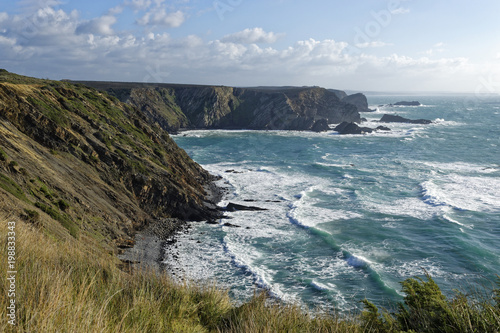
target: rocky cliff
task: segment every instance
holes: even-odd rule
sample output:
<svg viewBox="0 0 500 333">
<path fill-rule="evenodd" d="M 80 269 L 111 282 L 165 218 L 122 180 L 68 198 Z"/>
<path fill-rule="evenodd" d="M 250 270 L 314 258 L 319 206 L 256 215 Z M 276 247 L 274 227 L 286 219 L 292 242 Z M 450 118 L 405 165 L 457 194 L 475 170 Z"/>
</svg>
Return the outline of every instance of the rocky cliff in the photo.
<svg viewBox="0 0 500 333">
<path fill-rule="evenodd" d="M 339 91 L 328 90 L 320 87 L 272 87 L 238 88 L 219 86 L 209 86 L 104 82 L 85 82 L 80 83 L 105 91 L 121 100 L 142 110 L 149 119 L 168 131 L 172 132 L 180 128 L 201 129 L 209 128 L 214 129 L 247 129 L 270 130 L 310 130 L 321 128 L 320 124 L 325 120 L 329 123 L 339 123 L 343 121 L 356 122 L 360 121 L 360 117 L 357 104 L 348 103 L 342 100 L 346 95 Z"/>
<path fill-rule="evenodd" d="M 368 108 L 368 103 L 367 99 L 365 95 L 361 93 L 357 93 L 355 94 L 349 95 L 342 98 L 341 101 L 345 103 L 351 104 L 356 106 L 357 110 L 360 112 L 369 112 L 376 111 Z"/>
<path fill-rule="evenodd" d="M 170 96 L 153 90 L 144 90 L 138 95 L 133 94 L 129 96 L 143 102 L 142 110 L 121 102 L 116 98 L 89 87 L 65 82 L 34 79 L 17 75 L 0 70 L 0 213 L 16 215 L 59 237 L 83 237 L 98 242 L 113 252 L 119 244 L 130 242 L 135 230 L 140 229 L 154 219 L 172 223 L 178 220 L 208 220 L 220 214 L 206 202 L 205 186 L 211 182 L 212 177 L 179 148 L 163 128 L 171 112 L 176 113 L 175 107 L 167 108 Z M 188 123 L 179 112 L 174 119 L 180 122 L 176 126 L 184 126 Z"/>
</svg>

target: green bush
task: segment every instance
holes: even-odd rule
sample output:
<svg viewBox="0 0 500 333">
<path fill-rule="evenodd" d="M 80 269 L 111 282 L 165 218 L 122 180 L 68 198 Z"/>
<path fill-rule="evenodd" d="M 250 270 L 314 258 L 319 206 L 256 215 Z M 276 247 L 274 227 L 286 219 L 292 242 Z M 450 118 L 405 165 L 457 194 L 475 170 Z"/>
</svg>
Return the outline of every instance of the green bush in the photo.
<svg viewBox="0 0 500 333">
<path fill-rule="evenodd" d="M 44 184 L 41 185 L 40 190 L 45 196 L 47 198 L 50 200 L 52 200 L 54 195 L 52 191 Z"/>
<path fill-rule="evenodd" d="M 36 208 L 37 207 L 47 214 L 52 218 L 57 221 L 64 227 L 69 231 L 70 235 L 71 235 L 76 238 L 78 234 L 78 228 L 68 215 L 64 214 L 62 214 L 51 206 L 45 204 L 40 202 L 35 203 Z"/>
<path fill-rule="evenodd" d="M 377 307 L 367 300 L 363 301 L 365 309 L 361 315 L 361 320 L 364 330 L 371 332 L 446 332 L 452 333 L 459 332 L 487 332 L 496 333 L 500 327 L 500 277 L 497 283 L 498 288 L 483 292 L 474 292 L 470 294 L 466 294 L 459 292 L 451 299 L 447 299 L 430 275 L 426 273 L 425 280 L 419 277 L 408 279 L 402 282 L 402 290 L 406 295 L 403 303 L 398 304 L 397 312 L 391 313 L 386 311 L 381 315 Z"/>
<path fill-rule="evenodd" d="M 24 214 L 25 212 L 24 218 L 27 222 L 35 224 L 39 221 L 40 215 L 37 211 L 34 210 L 24 209 Z"/>
<path fill-rule="evenodd" d="M 7 161 L 8 159 L 8 157 L 6 153 L 0 148 L 0 161 Z"/>
<path fill-rule="evenodd" d="M 26 197 L 24 192 L 22 188 L 16 183 L 8 177 L 3 174 L 0 173 L 0 188 L 2 188 L 13 195 L 17 198 L 23 201 L 28 202 L 29 202 L 28 198 Z"/>
<path fill-rule="evenodd" d="M 56 202 L 58 203 L 56 203 L 61 210 L 64 211 L 71 206 L 67 203 L 67 202 L 62 199 L 61 199 Z"/>
<path fill-rule="evenodd" d="M 448 326 L 452 323 L 451 309 L 445 297 L 438 286 L 428 273 L 426 274 L 427 282 L 420 277 L 405 280 L 402 284 L 402 290 L 406 295 L 404 300 L 404 304 L 399 304 L 399 312 L 396 317 L 403 330 L 410 330 L 430 332 L 441 332 L 443 328 Z"/>
</svg>

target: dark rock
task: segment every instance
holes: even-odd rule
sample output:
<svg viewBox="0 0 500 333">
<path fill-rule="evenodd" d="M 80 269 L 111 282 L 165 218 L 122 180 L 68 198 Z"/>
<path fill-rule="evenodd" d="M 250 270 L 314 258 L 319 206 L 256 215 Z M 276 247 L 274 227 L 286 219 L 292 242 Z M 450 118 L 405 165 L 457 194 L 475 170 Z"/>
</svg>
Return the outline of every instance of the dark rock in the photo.
<svg viewBox="0 0 500 333">
<path fill-rule="evenodd" d="M 320 132 L 329 131 L 330 129 L 330 128 L 326 119 L 323 118 L 316 121 L 311 128 L 311 131 L 316 132 Z"/>
<path fill-rule="evenodd" d="M 395 106 L 420 106 L 421 104 L 420 102 L 416 101 L 401 101 L 396 103 L 392 104 Z"/>
<path fill-rule="evenodd" d="M 340 90 L 334 89 L 327 89 L 330 91 L 334 93 L 335 93 L 335 94 L 339 99 L 343 99 L 343 98 L 348 96 L 346 92 Z"/>
<path fill-rule="evenodd" d="M 357 108 L 358 112 L 372 112 L 376 110 L 373 110 L 368 108 L 368 104 L 367 99 L 365 95 L 361 93 L 357 93 L 345 97 L 341 100 L 342 102 L 354 105 Z"/>
<path fill-rule="evenodd" d="M 226 207 L 221 210 L 226 211 L 263 211 L 268 209 L 252 206 L 248 206 L 232 203 L 230 202 Z"/>
<path fill-rule="evenodd" d="M 223 225 L 227 227 L 238 228 L 242 227 L 240 226 L 229 223 L 224 223 Z"/>
<path fill-rule="evenodd" d="M 372 128 L 365 127 L 361 127 L 354 123 L 343 122 L 334 128 L 334 130 L 338 132 L 340 134 L 364 134 L 373 132 Z"/>
<path fill-rule="evenodd" d="M 424 124 L 429 124 L 433 122 L 431 120 L 423 119 L 419 119 L 413 120 L 396 115 L 394 115 L 384 114 L 382 118 L 381 117 L 380 122 L 388 123 L 392 122 L 401 123 Z"/>
<path fill-rule="evenodd" d="M 386 131 L 390 131 L 391 129 L 385 126 L 379 126 L 375 129 L 377 130 Z"/>
<path fill-rule="evenodd" d="M 218 86 L 207 86 L 176 84 L 148 84 L 115 82 L 81 81 L 80 83 L 105 91 L 123 101 L 136 107 L 152 123 L 156 124 L 168 132 L 175 133 L 182 129 L 245 129 L 268 130 L 311 130 L 318 119 L 324 118 L 329 123 L 339 123 L 343 121 L 358 122 L 360 117 L 358 108 L 367 111 L 366 98 L 361 93 L 349 98 L 344 92 L 317 87 L 263 87 L 241 88 Z M 328 130 L 324 125 L 320 130 Z M 345 102 L 342 98 L 348 98 Z"/>
<path fill-rule="evenodd" d="M 232 169 L 230 170 L 226 170 L 225 173 L 244 173 L 242 172 L 236 171 Z"/>
</svg>

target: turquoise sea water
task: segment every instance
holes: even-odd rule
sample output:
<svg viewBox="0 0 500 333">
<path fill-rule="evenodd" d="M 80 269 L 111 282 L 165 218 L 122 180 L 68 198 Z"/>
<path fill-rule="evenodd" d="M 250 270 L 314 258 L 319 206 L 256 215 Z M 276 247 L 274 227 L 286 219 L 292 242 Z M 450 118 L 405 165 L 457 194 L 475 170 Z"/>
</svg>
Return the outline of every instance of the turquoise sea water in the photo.
<svg viewBox="0 0 500 333">
<path fill-rule="evenodd" d="M 229 290 L 236 299 L 243 301 L 251 297 L 257 288 L 266 288 L 273 295 L 286 302 L 294 302 L 306 307 L 343 310 L 347 311 L 360 307 L 359 301 L 366 298 L 378 305 L 388 306 L 402 299 L 400 281 L 429 272 L 446 293 L 456 289 L 490 285 L 500 271 L 500 97 L 450 96 L 368 96 L 371 107 L 403 100 L 420 100 L 422 107 L 380 107 L 377 112 L 361 114 L 369 120 L 363 126 L 376 127 L 383 113 L 397 114 L 411 119 L 424 118 L 434 120 L 431 125 L 387 124 L 393 131 L 356 136 L 342 136 L 333 132 L 323 133 L 272 131 L 190 131 L 173 136 L 177 143 L 196 161 L 212 173 L 224 177 L 219 183 L 230 191 L 220 206 L 231 202 L 262 207 L 269 210 L 254 212 L 244 211 L 229 213 L 231 220 L 221 220 L 219 225 L 194 223 L 190 233 L 180 235 L 175 251 L 168 251 L 164 262 L 180 276 L 196 280 L 214 281 Z M 241 227 L 222 226 L 227 222 Z"/>
</svg>

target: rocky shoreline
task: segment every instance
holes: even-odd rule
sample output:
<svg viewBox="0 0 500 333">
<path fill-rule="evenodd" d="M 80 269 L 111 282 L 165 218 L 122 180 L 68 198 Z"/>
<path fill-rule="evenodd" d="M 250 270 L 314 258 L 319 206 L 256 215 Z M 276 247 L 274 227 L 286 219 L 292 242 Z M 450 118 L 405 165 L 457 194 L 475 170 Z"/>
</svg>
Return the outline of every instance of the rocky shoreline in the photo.
<svg viewBox="0 0 500 333">
<path fill-rule="evenodd" d="M 161 273 L 165 272 L 166 268 L 163 262 L 166 256 L 166 251 L 175 251 L 176 235 L 189 232 L 190 226 L 189 221 L 183 220 L 176 218 L 168 218 L 166 219 L 159 219 L 151 221 L 147 227 L 135 234 L 133 246 L 127 247 L 117 256 L 122 262 L 122 268 L 127 271 L 138 269 L 143 269 L 152 270 Z M 214 176 L 214 180 L 206 184 L 204 188 L 206 192 L 205 201 L 205 206 L 210 213 L 210 218 L 205 222 L 214 223 L 218 219 L 223 218 L 222 210 L 217 205 L 222 199 L 225 193 L 223 188 L 217 186 L 215 182 L 218 178 Z M 173 253 L 170 255 L 175 258 L 177 254 Z"/>
</svg>

